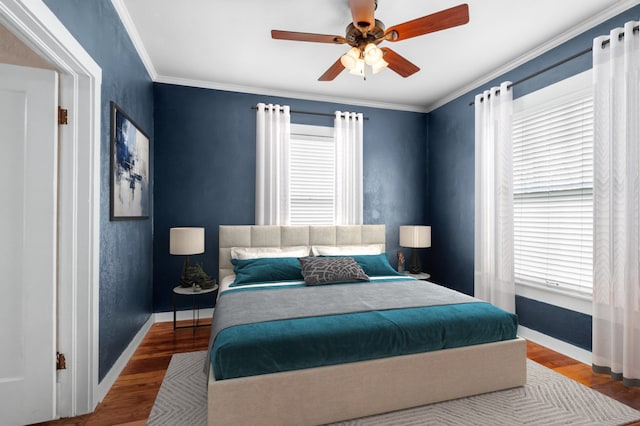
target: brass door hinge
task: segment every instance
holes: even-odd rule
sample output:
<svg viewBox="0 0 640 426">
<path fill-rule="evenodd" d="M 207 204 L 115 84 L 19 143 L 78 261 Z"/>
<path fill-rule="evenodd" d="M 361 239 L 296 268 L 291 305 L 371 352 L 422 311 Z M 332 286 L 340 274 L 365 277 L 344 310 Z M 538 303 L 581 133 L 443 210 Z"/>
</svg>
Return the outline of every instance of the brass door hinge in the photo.
<svg viewBox="0 0 640 426">
<path fill-rule="evenodd" d="M 61 107 L 58 107 L 58 124 L 61 125 L 67 125 L 68 123 L 68 110 Z"/>
<path fill-rule="evenodd" d="M 56 369 L 58 370 L 62 370 L 66 369 L 66 359 L 64 354 L 63 353 L 57 352 L 56 357 Z"/>
</svg>

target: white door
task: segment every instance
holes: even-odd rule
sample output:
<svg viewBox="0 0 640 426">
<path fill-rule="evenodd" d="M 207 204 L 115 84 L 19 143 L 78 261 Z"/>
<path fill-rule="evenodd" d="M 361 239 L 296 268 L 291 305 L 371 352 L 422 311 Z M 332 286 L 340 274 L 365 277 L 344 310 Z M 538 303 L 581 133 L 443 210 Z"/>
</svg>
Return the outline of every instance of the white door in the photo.
<svg viewBox="0 0 640 426">
<path fill-rule="evenodd" d="M 55 391 L 56 300 L 57 192 L 57 75 L 54 71 L 0 64 L 0 336 L 0 412 L 2 425 L 18 425 L 50 420 L 55 417 L 56 396 Z"/>
</svg>

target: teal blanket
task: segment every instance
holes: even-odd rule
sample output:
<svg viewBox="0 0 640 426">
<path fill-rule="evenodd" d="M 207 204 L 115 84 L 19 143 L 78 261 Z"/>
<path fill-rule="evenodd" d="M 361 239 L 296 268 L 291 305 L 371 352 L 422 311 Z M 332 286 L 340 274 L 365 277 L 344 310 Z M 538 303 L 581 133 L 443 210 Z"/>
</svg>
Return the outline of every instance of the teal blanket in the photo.
<svg viewBox="0 0 640 426">
<path fill-rule="evenodd" d="M 512 339 L 516 337 L 517 317 L 492 305 L 442 287 L 415 281 L 410 285 L 386 285 L 382 289 L 373 284 L 324 286 L 327 298 L 317 299 L 315 294 L 313 304 L 329 304 L 329 308 L 305 309 L 309 311 L 326 311 L 332 313 L 320 315 L 316 312 L 310 315 L 298 312 L 294 317 L 252 322 L 237 321 L 237 325 L 228 325 L 221 329 L 216 328 L 217 311 L 214 317 L 213 343 L 210 354 L 214 376 L 218 380 L 367 360 Z M 392 290 L 399 300 L 409 296 L 415 301 L 417 292 L 425 291 L 424 300 L 431 298 L 437 303 L 409 303 L 407 308 L 397 307 L 395 301 L 379 301 L 380 293 L 369 300 L 365 295 L 370 288 L 373 293 Z M 341 294 L 353 291 L 367 308 L 351 306 L 342 313 L 335 313 L 335 304 L 328 303 L 332 298 L 328 296 L 333 291 Z M 299 297 L 290 298 L 293 289 L 276 289 L 246 293 L 276 295 L 275 299 L 267 302 L 289 306 Z M 245 317 L 259 317 L 264 315 L 254 313 L 261 308 L 248 304 Z M 441 300 L 443 291 L 451 293 L 453 303 L 446 304 Z M 302 312 L 309 300 L 303 297 L 300 307 Z M 240 304 L 234 306 L 237 315 Z M 307 293 L 304 288 L 295 291 Z"/>
</svg>

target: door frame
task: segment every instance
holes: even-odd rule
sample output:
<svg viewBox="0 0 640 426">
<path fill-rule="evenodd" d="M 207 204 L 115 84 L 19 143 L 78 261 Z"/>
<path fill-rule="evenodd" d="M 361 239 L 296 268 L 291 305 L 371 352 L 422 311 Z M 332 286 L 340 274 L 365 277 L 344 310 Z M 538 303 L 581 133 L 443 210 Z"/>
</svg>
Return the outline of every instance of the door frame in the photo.
<svg viewBox="0 0 640 426">
<path fill-rule="evenodd" d="M 99 286 L 100 163 L 101 88 L 102 70 L 41 0 L 0 0 L 0 22 L 37 53 L 54 65 L 60 74 L 59 103 L 69 110 L 69 125 L 61 126 L 59 135 L 58 256 L 58 350 L 66 354 L 67 369 L 58 372 L 58 404 L 56 416 L 61 417 L 74 416 L 92 412 L 99 401 L 98 376 Z"/>
</svg>

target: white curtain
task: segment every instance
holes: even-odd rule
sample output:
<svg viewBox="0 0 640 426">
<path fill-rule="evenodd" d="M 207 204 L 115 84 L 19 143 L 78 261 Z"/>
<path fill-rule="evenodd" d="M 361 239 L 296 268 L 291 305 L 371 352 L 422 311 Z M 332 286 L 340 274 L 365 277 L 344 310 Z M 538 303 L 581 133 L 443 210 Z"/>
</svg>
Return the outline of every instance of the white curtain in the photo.
<svg viewBox="0 0 640 426">
<path fill-rule="evenodd" d="M 594 95 L 594 249 L 593 314 L 593 335 L 592 360 L 595 371 L 610 373 L 614 379 L 622 379 L 626 385 L 640 386 L 640 255 L 640 128 L 640 36 L 632 30 L 639 22 L 629 22 L 622 28 L 613 29 L 610 35 L 596 38 L 593 45 Z M 605 39 L 609 44 L 603 46 Z"/>
<path fill-rule="evenodd" d="M 334 123 L 336 146 L 336 170 L 335 211 L 335 220 L 337 225 L 356 224 L 363 224 L 363 114 L 336 111 Z"/>
<path fill-rule="evenodd" d="M 475 96 L 475 234 L 474 257 L 474 285 L 475 297 L 485 300 L 510 312 L 515 312 L 515 299 L 513 237 L 513 172 L 512 149 L 512 121 L 513 99 L 509 81 Z"/>
<path fill-rule="evenodd" d="M 256 205 L 255 220 L 257 225 L 290 225 L 289 169 L 288 165 L 289 159 L 290 133 L 290 106 L 284 106 L 259 103 L 257 107 L 256 134 Z"/>
</svg>

